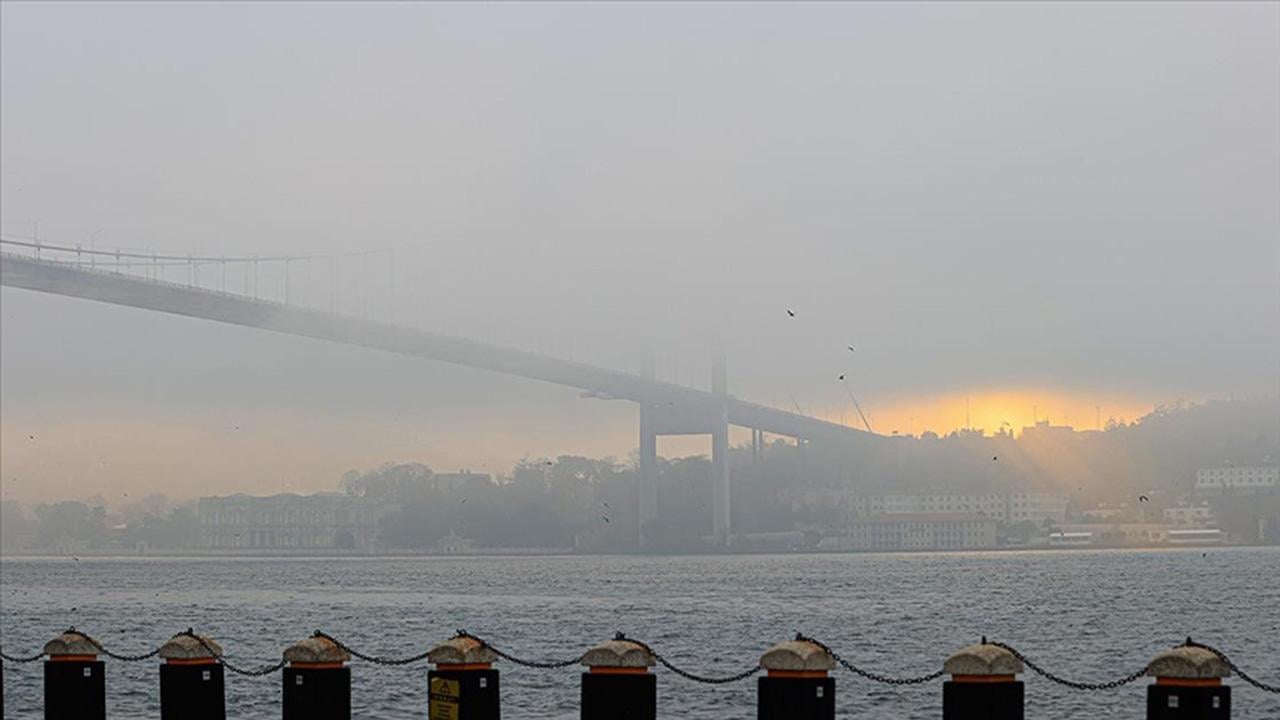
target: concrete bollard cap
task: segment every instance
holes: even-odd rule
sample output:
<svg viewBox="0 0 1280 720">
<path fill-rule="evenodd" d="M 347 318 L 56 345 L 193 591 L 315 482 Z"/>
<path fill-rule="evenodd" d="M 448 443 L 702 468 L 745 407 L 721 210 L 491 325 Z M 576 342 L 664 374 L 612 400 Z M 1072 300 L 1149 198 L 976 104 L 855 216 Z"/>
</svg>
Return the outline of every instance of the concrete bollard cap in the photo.
<svg viewBox="0 0 1280 720">
<path fill-rule="evenodd" d="M 191 660 L 210 659 L 220 657 L 223 651 L 220 645 L 212 639 L 205 636 L 199 636 L 199 640 L 188 633 L 180 633 L 175 635 L 163 644 L 159 651 L 159 656 L 166 660 Z"/>
<path fill-rule="evenodd" d="M 801 672 L 828 671 L 835 668 L 836 662 L 829 652 L 814 642 L 799 639 L 781 642 L 768 649 L 760 658 L 760 668 L 772 671 L 797 671 Z"/>
<path fill-rule="evenodd" d="M 328 637 L 314 636 L 296 642 L 283 652 L 283 660 L 292 663 L 345 663 L 351 659 L 351 655 Z"/>
<path fill-rule="evenodd" d="M 99 649 L 93 640 L 73 629 L 71 629 L 46 643 L 43 649 L 44 653 L 50 657 L 59 656 L 95 656 L 99 655 Z"/>
<path fill-rule="evenodd" d="M 429 651 L 428 660 L 436 664 L 456 665 L 489 664 L 494 662 L 499 658 L 491 649 L 475 638 L 468 636 L 456 636 L 437 645 Z"/>
<path fill-rule="evenodd" d="M 1231 673 L 1229 666 L 1216 654 L 1205 648 L 1193 646 L 1180 646 L 1160 653 L 1148 664 L 1147 675 L 1156 677 L 1186 679 L 1207 679 L 1228 677 Z"/>
<path fill-rule="evenodd" d="M 599 644 L 586 651 L 579 662 L 583 665 L 590 667 L 629 668 L 646 668 L 654 666 L 656 662 L 650 651 L 643 644 L 619 637 Z"/>
<path fill-rule="evenodd" d="M 1024 672 L 1024 665 L 1013 653 L 999 646 L 983 643 L 966 646 L 950 656 L 944 663 L 943 671 L 950 675 L 971 676 L 1014 675 Z"/>
</svg>

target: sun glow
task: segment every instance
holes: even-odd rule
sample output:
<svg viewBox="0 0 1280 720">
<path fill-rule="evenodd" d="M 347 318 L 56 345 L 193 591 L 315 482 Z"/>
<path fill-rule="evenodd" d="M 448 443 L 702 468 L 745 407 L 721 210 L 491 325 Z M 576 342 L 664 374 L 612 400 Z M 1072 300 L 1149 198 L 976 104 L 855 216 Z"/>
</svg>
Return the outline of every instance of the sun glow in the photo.
<svg viewBox="0 0 1280 720">
<path fill-rule="evenodd" d="M 1160 401 L 1143 397 L 1028 389 L 1024 390 L 982 390 L 967 394 L 961 393 L 918 397 L 882 406 L 872 402 L 863 405 L 875 432 L 883 434 L 919 435 L 929 430 L 941 435 L 968 428 L 994 434 L 1002 431 L 1020 434 L 1023 428 L 1044 420 L 1053 425 L 1069 425 L 1078 430 L 1104 429 L 1110 419 L 1132 421 L 1150 412 Z"/>
</svg>

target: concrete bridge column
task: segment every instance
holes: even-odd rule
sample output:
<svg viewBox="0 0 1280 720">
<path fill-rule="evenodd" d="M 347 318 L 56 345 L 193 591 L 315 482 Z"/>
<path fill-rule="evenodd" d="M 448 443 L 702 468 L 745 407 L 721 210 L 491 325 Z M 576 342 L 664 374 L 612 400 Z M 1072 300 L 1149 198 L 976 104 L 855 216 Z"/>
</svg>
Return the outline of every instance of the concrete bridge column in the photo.
<svg viewBox="0 0 1280 720">
<path fill-rule="evenodd" d="M 721 405 L 719 416 L 712 429 L 712 464 L 713 520 L 713 535 L 717 544 L 728 545 L 731 532 L 731 516 L 730 497 L 731 493 L 729 463 L 729 444 L 728 439 L 729 427 L 726 406 Z"/>
<path fill-rule="evenodd" d="M 641 403 L 639 423 L 640 433 L 637 486 L 638 490 L 638 520 L 641 546 L 650 544 L 645 535 L 645 525 L 657 518 L 657 456 L 656 452 L 657 438 L 654 426 L 653 411 L 647 404 Z"/>
</svg>

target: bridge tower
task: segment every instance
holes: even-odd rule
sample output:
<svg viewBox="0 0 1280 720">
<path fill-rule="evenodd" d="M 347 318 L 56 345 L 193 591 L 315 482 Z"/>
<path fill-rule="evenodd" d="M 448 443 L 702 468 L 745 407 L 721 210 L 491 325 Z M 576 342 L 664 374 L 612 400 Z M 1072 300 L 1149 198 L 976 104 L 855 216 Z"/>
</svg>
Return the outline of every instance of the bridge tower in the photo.
<svg viewBox="0 0 1280 720">
<path fill-rule="evenodd" d="M 657 518 L 657 438 L 661 435 L 694 434 L 709 434 L 712 438 L 711 476 L 712 490 L 712 535 L 717 545 L 728 545 L 731 535 L 731 489 L 729 465 L 729 436 L 727 380 L 723 356 L 716 356 L 712 368 L 712 398 L 693 405 L 681 406 L 670 404 L 639 402 L 639 412 L 638 505 L 641 546 L 650 545 L 652 539 L 646 536 L 646 525 Z"/>
</svg>

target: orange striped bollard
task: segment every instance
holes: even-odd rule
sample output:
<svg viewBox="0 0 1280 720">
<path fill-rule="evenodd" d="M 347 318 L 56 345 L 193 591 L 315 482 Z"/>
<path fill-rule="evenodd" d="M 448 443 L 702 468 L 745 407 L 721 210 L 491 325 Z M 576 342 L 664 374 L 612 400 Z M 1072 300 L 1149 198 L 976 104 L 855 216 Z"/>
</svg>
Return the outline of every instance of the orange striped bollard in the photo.
<svg viewBox="0 0 1280 720">
<path fill-rule="evenodd" d="M 1222 678 L 1231 675 L 1230 667 L 1215 653 L 1205 648 L 1192 645 L 1189 638 L 1186 644 L 1161 653 L 1148 664 L 1147 674 L 1156 678 L 1156 682 L 1148 687 L 1146 720 L 1227 720 L 1230 716 L 1231 694 L 1230 687 L 1222 684 Z"/>
<path fill-rule="evenodd" d="M 105 716 L 105 665 L 98 657 L 99 651 L 96 642 L 72 628 L 45 644 L 44 652 L 48 657 L 44 664 L 45 720 L 103 720 Z"/>
<path fill-rule="evenodd" d="M 189 629 L 184 633 L 176 634 L 160 648 L 159 655 L 164 661 L 160 668 L 160 690 L 161 720 L 226 720 L 224 667 L 219 661 L 222 651 L 221 647 L 210 638 L 196 635 Z"/>
<path fill-rule="evenodd" d="M 987 643 L 984 637 L 982 642 L 959 650 L 945 661 L 943 671 L 953 677 L 943 683 L 943 720 L 1024 720 L 1024 686 L 1015 676 L 1025 671 L 1022 661 L 1007 649 Z"/>
<path fill-rule="evenodd" d="M 429 694 L 428 699 L 428 720 L 500 720 L 499 672 L 491 667 L 498 657 L 491 649 L 473 637 L 461 634 L 433 647 L 428 654 L 428 660 L 437 666 L 428 673 Z"/>
<path fill-rule="evenodd" d="M 656 677 L 649 669 L 655 665 L 655 659 L 645 645 L 627 639 L 619 632 L 614 639 L 595 646 L 584 653 L 580 663 L 588 668 L 582 675 L 582 682 L 580 720 L 656 720 Z"/>
<path fill-rule="evenodd" d="M 345 663 L 350 660 L 350 654 L 331 639 L 318 633 L 314 636 L 297 642 L 284 651 L 283 658 L 289 665 L 284 669 L 282 682 L 283 720 L 351 720 L 351 673 Z"/>
</svg>

